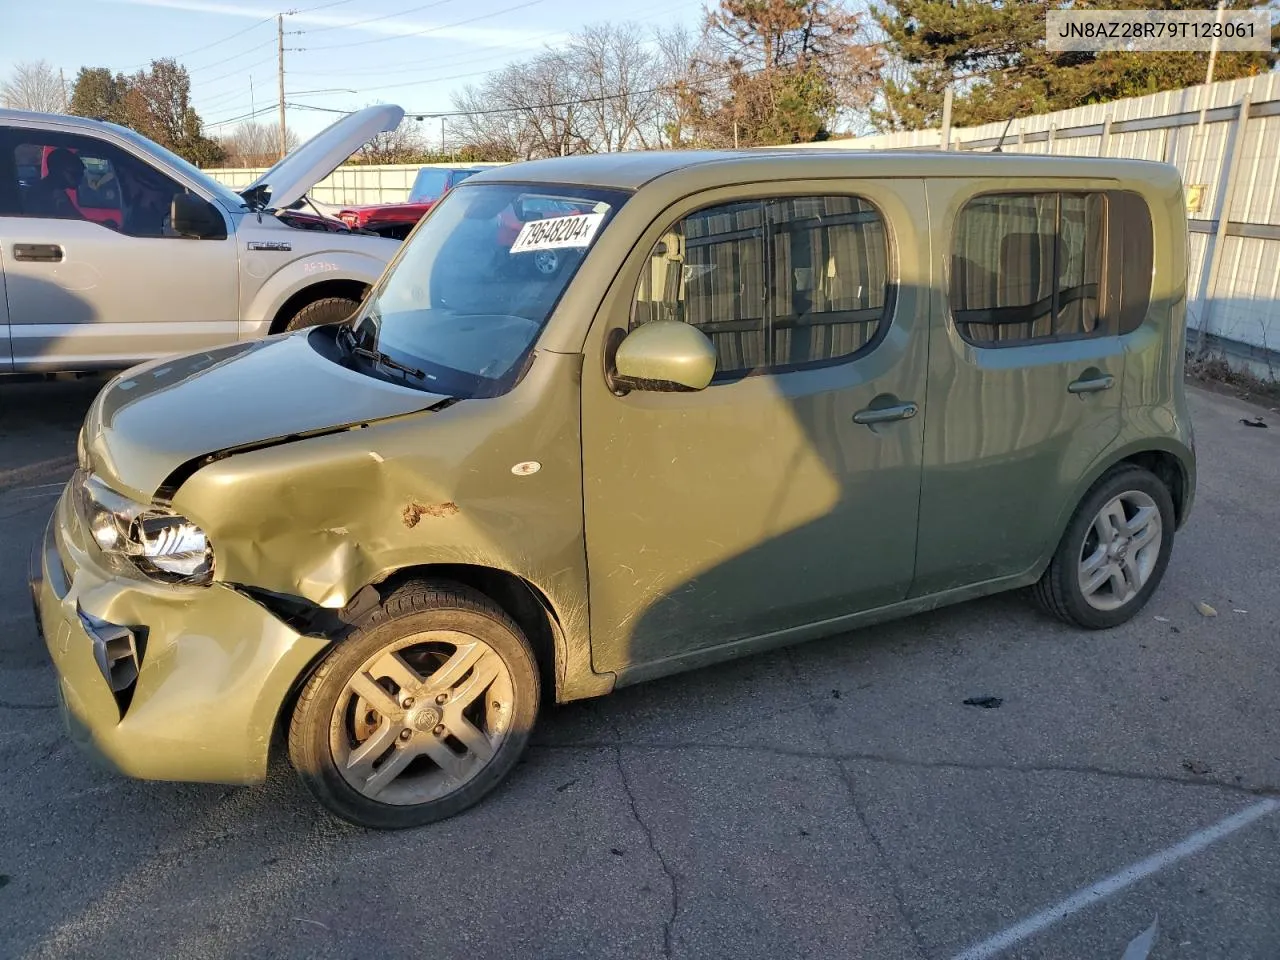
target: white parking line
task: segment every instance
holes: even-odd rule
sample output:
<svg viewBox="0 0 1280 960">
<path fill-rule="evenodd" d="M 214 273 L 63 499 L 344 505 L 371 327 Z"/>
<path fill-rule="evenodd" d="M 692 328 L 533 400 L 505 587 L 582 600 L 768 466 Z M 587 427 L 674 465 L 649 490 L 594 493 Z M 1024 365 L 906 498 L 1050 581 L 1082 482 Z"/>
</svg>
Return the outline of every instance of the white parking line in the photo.
<svg viewBox="0 0 1280 960">
<path fill-rule="evenodd" d="M 1280 808 L 1280 800 L 1268 799 L 1251 806 L 1203 830 L 1191 835 L 1179 843 L 1132 865 L 1076 893 L 1064 900 L 955 955 L 951 960 L 986 960 L 999 954 L 1012 946 L 1037 934 L 1064 919 L 1205 848 Z"/>
</svg>

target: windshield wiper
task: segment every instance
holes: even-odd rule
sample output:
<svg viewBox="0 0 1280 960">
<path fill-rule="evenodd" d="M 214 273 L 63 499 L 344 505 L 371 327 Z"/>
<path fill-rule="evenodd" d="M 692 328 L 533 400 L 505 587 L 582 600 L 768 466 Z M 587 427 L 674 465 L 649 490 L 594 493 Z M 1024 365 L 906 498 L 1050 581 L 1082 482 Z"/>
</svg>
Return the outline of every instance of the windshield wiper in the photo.
<svg viewBox="0 0 1280 960">
<path fill-rule="evenodd" d="M 356 341 L 356 335 L 352 326 L 345 324 L 338 331 L 340 345 L 348 355 L 361 357 L 383 366 L 400 372 L 419 380 L 426 380 L 426 375 L 424 371 L 399 362 L 380 350 L 360 345 Z"/>
</svg>

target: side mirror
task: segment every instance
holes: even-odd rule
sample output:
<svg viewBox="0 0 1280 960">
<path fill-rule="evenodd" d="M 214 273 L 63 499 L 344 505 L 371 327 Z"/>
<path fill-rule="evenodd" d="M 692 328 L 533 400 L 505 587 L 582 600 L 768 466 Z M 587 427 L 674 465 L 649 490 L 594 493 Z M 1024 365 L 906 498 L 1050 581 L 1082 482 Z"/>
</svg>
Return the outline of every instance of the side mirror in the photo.
<svg viewBox="0 0 1280 960">
<path fill-rule="evenodd" d="M 657 320 L 642 325 L 628 333 L 616 328 L 611 334 L 608 384 L 615 394 L 623 395 L 633 389 L 661 392 L 701 391 L 710 383 L 716 368 L 716 350 L 706 335 L 695 327 L 681 321 Z"/>
<path fill-rule="evenodd" d="M 226 239 L 227 233 L 225 219 L 211 204 L 196 196 L 186 193 L 178 193 L 173 197 L 170 214 L 171 227 L 179 236 L 198 239 Z"/>
</svg>

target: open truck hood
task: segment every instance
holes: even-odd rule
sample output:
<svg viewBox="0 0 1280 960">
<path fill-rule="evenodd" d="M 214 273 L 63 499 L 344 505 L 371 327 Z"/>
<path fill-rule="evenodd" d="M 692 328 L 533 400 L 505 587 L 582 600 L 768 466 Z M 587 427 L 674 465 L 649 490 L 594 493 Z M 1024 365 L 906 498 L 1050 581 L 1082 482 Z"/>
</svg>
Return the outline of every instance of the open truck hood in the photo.
<svg viewBox="0 0 1280 960">
<path fill-rule="evenodd" d="M 186 479 L 206 456 L 220 457 L 243 449 L 253 449 L 428 409 L 446 397 L 374 378 L 339 365 L 318 352 L 309 339 L 332 334 L 319 328 L 150 362 L 126 371 L 103 388 L 91 407 L 85 422 L 85 445 L 95 471 L 141 494 L 152 496 L 170 479 Z"/>
<path fill-rule="evenodd" d="M 238 192 L 246 198 L 255 193 L 265 194 L 267 206 L 273 209 L 283 209 L 301 198 L 317 183 L 328 175 L 377 134 L 395 129 L 404 117 L 403 109 L 395 105 L 375 105 L 343 116 L 310 140 L 288 154 L 248 186 Z"/>
</svg>

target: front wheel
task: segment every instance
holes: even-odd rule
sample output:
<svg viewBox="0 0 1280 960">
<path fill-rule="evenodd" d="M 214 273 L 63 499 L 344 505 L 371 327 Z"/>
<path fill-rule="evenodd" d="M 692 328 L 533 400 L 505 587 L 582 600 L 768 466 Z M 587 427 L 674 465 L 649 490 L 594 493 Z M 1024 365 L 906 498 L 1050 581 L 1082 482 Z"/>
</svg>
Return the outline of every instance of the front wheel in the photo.
<svg viewBox="0 0 1280 960">
<path fill-rule="evenodd" d="M 475 804 L 505 777 L 527 745 L 539 706 L 539 676 L 531 648 L 518 627 L 500 608 L 475 591 L 456 584 L 413 583 L 396 590 L 327 656 L 300 694 L 289 731 L 289 758 L 309 790 L 330 812 L 358 825 L 380 829 L 413 827 L 449 817 Z"/>
<path fill-rule="evenodd" d="M 358 301 L 344 297 L 328 297 L 309 303 L 297 311 L 287 322 L 284 327 L 285 331 L 293 331 L 319 325 L 342 322 L 352 317 L 361 305 Z"/>
<path fill-rule="evenodd" d="M 1164 576 L 1173 544 L 1175 517 L 1171 494 L 1159 478 L 1142 467 L 1127 465 L 1113 470 L 1097 483 L 1076 510 L 1055 555 L 1033 592 L 1045 611 L 1068 623 L 1089 629 L 1106 629 L 1128 621 L 1144 607 Z"/>
</svg>

